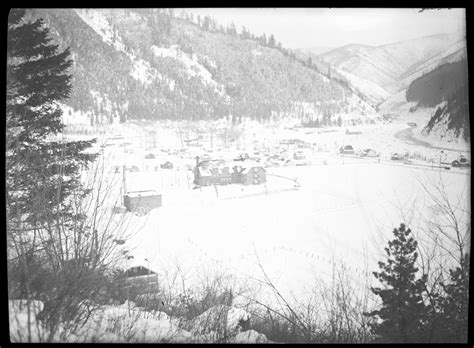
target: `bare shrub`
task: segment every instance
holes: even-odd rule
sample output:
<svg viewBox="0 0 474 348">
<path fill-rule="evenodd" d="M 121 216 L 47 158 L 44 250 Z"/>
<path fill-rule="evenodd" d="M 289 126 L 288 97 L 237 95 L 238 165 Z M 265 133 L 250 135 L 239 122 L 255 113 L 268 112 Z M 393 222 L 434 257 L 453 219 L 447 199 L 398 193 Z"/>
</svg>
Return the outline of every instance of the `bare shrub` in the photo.
<svg viewBox="0 0 474 348">
<path fill-rule="evenodd" d="M 130 220 L 128 215 L 117 216 L 112 213 L 111 206 L 119 202 L 118 192 L 112 188 L 116 185 L 116 180 L 105 180 L 105 174 L 103 159 L 94 163 L 93 167 L 83 172 L 84 186 L 73 191 L 68 202 L 72 215 L 66 217 L 62 214 L 51 214 L 44 224 L 34 226 L 30 229 L 8 234 L 9 252 L 8 267 L 9 299 L 41 300 L 44 304 L 44 308 L 39 314 L 37 323 L 48 327 L 40 341 L 50 341 L 57 337 L 61 338 L 61 333 L 72 332 L 84 325 L 94 310 L 100 305 L 109 302 L 110 292 L 114 285 L 111 278 L 111 272 L 119 260 L 117 241 L 129 239 L 133 232 L 129 225 Z"/>
<path fill-rule="evenodd" d="M 249 328 L 262 333 L 274 342 L 297 343 L 361 343 L 368 342 L 370 338 L 368 327 L 368 320 L 362 313 L 370 308 L 372 304 L 369 291 L 361 291 L 361 287 L 356 280 L 352 279 L 349 272 L 343 264 L 338 267 L 334 266 L 331 280 L 327 283 L 321 280 L 313 286 L 310 296 L 306 299 L 288 299 L 280 291 L 266 272 L 255 250 L 255 256 L 263 277 L 260 281 L 274 293 L 275 301 L 269 303 L 255 298 L 249 298 L 254 305 Z M 362 281 L 368 282 L 367 275 Z"/>
</svg>

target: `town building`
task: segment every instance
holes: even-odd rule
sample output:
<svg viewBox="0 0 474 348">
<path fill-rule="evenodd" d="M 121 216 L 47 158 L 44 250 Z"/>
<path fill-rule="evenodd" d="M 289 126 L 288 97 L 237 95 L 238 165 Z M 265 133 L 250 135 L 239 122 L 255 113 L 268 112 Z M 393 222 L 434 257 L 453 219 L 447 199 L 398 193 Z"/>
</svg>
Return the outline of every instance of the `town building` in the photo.
<svg viewBox="0 0 474 348">
<path fill-rule="evenodd" d="M 157 192 L 153 190 L 147 190 L 145 191 L 139 191 L 127 192 L 124 196 L 124 205 L 128 211 L 135 212 L 145 213 L 154 208 L 162 207 L 162 195 Z"/>
<path fill-rule="evenodd" d="M 244 160 L 245 161 L 234 161 L 230 162 L 205 160 L 201 162 L 197 156 L 196 159 L 196 165 L 194 169 L 194 183 L 199 186 L 237 184 L 252 185 L 261 184 L 266 182 L 266 170 L 259 164 L 257 162 Z"/>
</svg>

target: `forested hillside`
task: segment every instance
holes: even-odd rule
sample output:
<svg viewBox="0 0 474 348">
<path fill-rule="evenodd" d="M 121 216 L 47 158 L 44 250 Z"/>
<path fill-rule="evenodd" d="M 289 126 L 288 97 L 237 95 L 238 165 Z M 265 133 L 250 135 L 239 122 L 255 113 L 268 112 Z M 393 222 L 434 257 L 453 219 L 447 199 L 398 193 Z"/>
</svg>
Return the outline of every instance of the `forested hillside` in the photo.
<svg viewBox="0 0 474 348">
<path fill-rule="evenodd" d="M 406 99 L 410 102 L 416 101 L 420 106 L 429 107 L 433 107 L 441 102 L 449 99 L 463 87 L 467 88 L 467 78 L 468 74 L 467 67 L 467 60 L 465 59 L 455 63 L 447 63 L 413 81 L 408 88 L 406 92 Z"/>
<path fill-rule="evenodd" d="M 419 106 L 426 107 L 434 107 L 439 105 L 424 130 L 425 134 L 436 132 L 443 136 L 448 133 L 452 132 L 455 137 L 461 136 L 468 140 L 470 134 L 469 129 L 468 88 L 468 77 L 467 60 L 464 59 L 458 62 L 445 64 L 413 81 L 407 90 L 406 95 L 407 102 L 417 102 Z"/>
<path fill-rule="evenodd" d="M 401 85 L 406 88 L 413 81 L 424 74 L 437 68 L 438 67 L 447 63 L 451 63 L 460 61 L 467 58 L 467 50 L 466 46 L 465 37 L 449 46 L 439 54 L 422 61 L 414 65 L 407 70 L 401 77 Z"/>
<path fill-rule="evenodd" d="M 469 97 L 467 93 L 467 86 L 463 86 L 455 92 L 448 100 L 446 104 L 439 107 L 429 121 L 424 130 L 425 134 L 437 132 L 442 136 L 446 135 L 446 133 L 452 132 L 455 137 L 461 137 L 466 140 L 470 139 L 469 119 Z"/>
<path fill-rule="evenodd" d="M 297 105 L 310 104 L 315 116 L 342 113 L 362 116 L 375 113 L 372 107 L 362 100 L 344 83 L 319 72 L 317 67 L 306 64 L 276 42 L 275 37 L 256 37 L 244 28 L 239 32 L 233 25 L 225 29 L 209 17 L 194 19 L 185 14 L 177 16 L 170 10 L 129 9 L 111 10 L 36 9 L 28 11 L 32 18 L 43 18 L 53 37 L 61 48 L 70 47 L 73 57 L 73 89 L 69 104 L 72 108 L 89 114 L 91 124 L 138 119 L 215 119 L 232 115 L 237 121 L 244 116 L 262 120 L 288 113 L 309 116 Z"/>
<path fill-rule="evenodd" d="M 448 97 L 447 102 L 438 108 L 424 129 L 424 134 L 435 133 L 439 133 L 440 136 L 443 137 L 450 133 L 456 138 L 460 137 L 466 140 L 470 140 L 469 111 L 469 99 L 468 95 L 467 80 L 466 82 L 462 85 Z"/>
</svg>

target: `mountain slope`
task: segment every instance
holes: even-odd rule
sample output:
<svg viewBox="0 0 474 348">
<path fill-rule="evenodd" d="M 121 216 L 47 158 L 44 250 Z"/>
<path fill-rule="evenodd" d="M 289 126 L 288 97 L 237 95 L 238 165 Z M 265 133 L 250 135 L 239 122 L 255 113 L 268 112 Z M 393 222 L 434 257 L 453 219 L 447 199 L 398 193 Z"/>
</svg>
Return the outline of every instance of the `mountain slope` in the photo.
<svg viewBox="0 0 474 348">
<path fill-rule="evenodd" d="M 427 73 L 413 81 L 408 88 L 406 92 L 406 98 L 408 102 L 415 101 L 421 106 L 428 107 L 433 107 L 440 103 L 449 99 L 462 88 L 467 88 L 467 81 L 468 75 L 467 64 L 467 60 L 466 59 L 455 63 L 448 63 L 438 67 L 434 70 Z"/>
<path fill-rule="evenodd" d="M 337 69 L 346 71 L 361 78 L 363 78 L 376 84 L 391 93 L 396 91 L 396 85 L 398 76 L 404 71 L 404 66 L 397 61 L 387 52 L 381 48 L 363 45 L 348 45 L 319 56 L 325 61 L 332 65 Z"/>
<path fill-rule="evenodd" d="M 269 119 L 287 113 L 295 113 L 295 104 L 310 103 L 317 114 L 330 113 L 376 114 L 374 109 L 337 81 L 303 65 L 296 59 L 286 56 L 279 50 L 261 45 L 257 42 L 224 32 L 207 30 L 185 19 L 176 17 L 167 10 L 129 9 L 98 10 L 94 9 L 71 9 L 57 10 L 38 9 L 29 11 L 30 18 L 44 18 L 54 39 L 62 48 L 70 46 L 74 62 L 73 73 L 73 89 L 69 104 L 73 109 L 87 112 L 92 123 L 123 121 L 130 119 L 215 119 L 232 115 L 237 119 L 246 116 L 257 119 Z"/>
<path fill-rule="evenodd" d="M 370 101 L 372 105 L 376 105 L 385 100 L 390 96 L 389 92 L 378 85 L 366 79 L 360 77 L 356 75 L 350 73 L 343 70 L 336 70 L 347 79 L 350 83 L 353 86 L 364 95 L 365 95 L 368 101 Z"/>
<path fill-rule="evenodd" d="M 409 84 L 417 78 L 425 74 L 439 66 L 447 63 L 451 63 L 459 61 L 467 57 L 467 53 L 466 44 L 464 39 L 463 39 L 456 42 L 448 47 L 443 52 L 418 63 L 412 66 L 400 76 L 401 80 L 401 86 L 404 88 L 408 87 Z"/>
<path fill-rule="evenodd" d="M 457 48 L 453 51 L 465 47 L 465 40 L 457 34 L 441 34 L 375 47 L 363 45 L 348 45 L 320 55 L 325 61 L 339 69 L 346 71 L 361 78 L 374 83 L 392 94 L 406 87 L 412 79 L 416 78 L 420 71 L 426 71 L 429 67 L 434 68 L 436 64 L 443 63 L 447 50 L 452 49 L 454 44 Z"/>
<path fill-rule="evenodd" d="M 428 135 L 435 135 L 440 138 L 452 138 L 454 139 L 461 138 L 469 142 L 470 136 L 470 128 L 468 101 L 467 88 L 461 88 L 452 95 L 446 102 L 439 106 L 423 130 L 423 134 Z"/>
<path fill-rule="evenodd" d="M 340 69 L 335 68 L 312 53 L 312 50 L 304 49 L 298 49 L 294 51 L 297 57 L 302 60 L 308 62 L 323 74 L 342 83 L 355 93 L 362 99 L 368 102 L 370 105 L 375 106 L 390 96 L 390 94 L 382 88 L 374 83 Z"/>
<path fill-rule="evenodd" d="M 320 55 L 324 53 L 328 52 L 335 49 L 337 47 L 331 46 L 314 46 L 309 48 L 299 49 L 305 51 L 306 53 L 310 53 L 314 55 Z"/>
<path fill-rule="evenodd" d="M 406 92 L 406 99 L 410 102 L 417 102 L 419 106 L 430 107 L 438 106 L 423 131 L 426 134 L 435 133 L 442 137 L 450 133 L 456 137 L 462 137 L 467 140 L 470 136 L 469 127 L 468 88 L 468 79 L 467 60 L 464 59 L 459 62 L 445 64 L 413 81 L 410 85 Z"/>
</svg>

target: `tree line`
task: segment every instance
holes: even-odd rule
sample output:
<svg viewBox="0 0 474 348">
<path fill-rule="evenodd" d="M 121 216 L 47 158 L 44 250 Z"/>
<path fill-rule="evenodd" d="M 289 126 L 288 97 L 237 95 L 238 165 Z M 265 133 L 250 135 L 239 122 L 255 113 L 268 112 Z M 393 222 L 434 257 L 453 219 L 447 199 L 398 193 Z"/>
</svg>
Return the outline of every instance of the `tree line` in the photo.
<svg viewBox="0 0 474 348">
<path fill-rule="evenodd" d="M 310 56 L 306 59 L 299 57 L 296 53 L 291 50 L 284 48 L 280 41 L 276 40 L 273 34 L 269 34 L 268 39 L 266 33 L 259 35 L 253 34 L 249 29 L 242 25 L 241 31 L 238 32 L 234 23 L 232 22 L 226 27 L 219 24 L 213 17 L 206 15 L 202 18 L 199 14 L 195 19 L 192 13 L 188 13 L 184 11 L 178 17 L 196 25 L 203 30 L 210 32 L 221 33 L 240 38 L 244 40 L 252 40 L 259 43 L 262 46 L 276 49 L 280 51 L 284 56 L 289 57 L 297 61 L 304 66 L 338 82 L 342 87 L 357 95 L 358 97 L 367 102 L 367 97 L 350 83 L 347 79 L 340 75 L 332 76 L 330 66 L 327 67 L 327 70 L 321 70 L 315 62 L 314 64 L 312 57 Z M 174 13 L 170 13 L 171 17 Z"/>
</svg>

